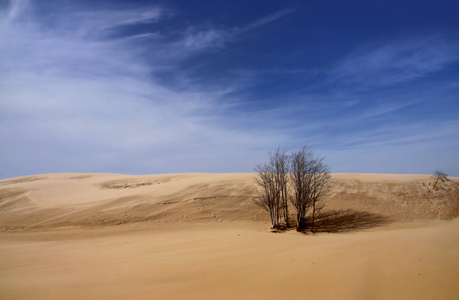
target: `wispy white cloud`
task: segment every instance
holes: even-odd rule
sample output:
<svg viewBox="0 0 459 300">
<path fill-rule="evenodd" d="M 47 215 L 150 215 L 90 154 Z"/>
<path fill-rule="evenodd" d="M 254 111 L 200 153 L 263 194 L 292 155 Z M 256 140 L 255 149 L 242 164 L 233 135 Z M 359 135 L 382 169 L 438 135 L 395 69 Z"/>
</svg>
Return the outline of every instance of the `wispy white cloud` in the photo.
<svg viewBox="0 0 459 300">
<path fill-rule="evenodd" d="M 71 34 L 86 38 L 90 37 L 96 39 L 112 34 L 112 31 L 124 26 L 143 24 L 144 25 L 153 24 L 158 22 L 163 19 L 170 17 L 171 12 L 158 6 L 143 8 L 130 8 L 119 10 L 108 9 L 93 11 L 94 10 L 80 11 L 68 11 L 64 14 L 58 14 L 55 16 L 58 27 L 53 30 L 60 30 L 62 34 Z"/>
<path fill-rule="evenodd" d="M 353 53 L 346 57 L 335 67 L 331 70 L 330 75 L 334 82 L 357 84 L 364 86 L 386 86 L 410 81 L 424 76 L 429 73 L 441 70 L 447 65 L 459 60 L 459 44 L 452 42 L 445 37 L 436 35 L 428 35 L 430 36 L 402 38 L 382 44 L 365 45 Z"/>
<path fill-rule="evenodd" d="M 197 88 L 173 90 L 152 79 L 150 75 L 157 67 L 176 68 L 176 60 L 168 53 L 159 52 L 146 62 L 138 54 L 138 49 L 166 49 L 171 52 L 183 50 L 180 45 L 159 39 L 150 41 L 147 46 L 128 39 L 96 39 L 95 35 L 67 34 L 75 19 L 66 24 L 64 16 L 51 29 L 34 23 L 25 25 L 14 20 L 22 14 L 32 12 L 19 10 L 12 13 L 7 25 L 0 28 L 0 34 L 5 42 L 0 49 L 0 137 L 2 144 L 0 155 L 2 170 L 1 177 L 27 174 L 36 170 L 43 172 L 76 171 L 141 173 L 168 172 L 250 171 L 257 153 L 264 153 L 263 147 L 269 148 L 275 132 L 254 134 L 257 129 L 250 130 L 234 129 L 228 126 L 225 115 L 227 111 L 220 98 L 229 90 L 201 90 Z M 157 14 L 123 17 L 117 12 L 95 25 L 95 30 L 115 25 L 139 22 L 160 18 Z M 193 51 L 213 46 L 218 38 L 218 33 L 196 31 L 189 34 L 187 40 Z M 92 15 L 74 13 L 81 25 L 75 31 L 89 31 L 93 24 L 87 18 L 92 19 Z"/>
<path fill-rule="evenodd" d="M 294 12 L 297 9 L 284 9 L 260 18 L 252 22 L 245 26 L 241 27 L 230 28 L 225 30 L 213 28 L 200 28 L 193 26 L 189 26 L 186 30 L 182 41 L 185 48 L 192 50 L 206 50 L 217 49 L 223 47 L 225 43 L 235 38 L 235 36 L 245 33 L 245 32 L 257 29 L 284 17 L 289 14 Z"/>
<path fill-rule="evenodd" d="M 212 29 L 198 29 L 194 27 L 189 27 L 186 31 L 182 41 L 185 48 L 190 50 L 195 51 L 210 49 L 214 49 L 222 47 L 229 36 L 228 32 L 211 28 Z"/>
<path fill-rule="evenodd" d="M 160 20 L 160 18 L 164 16 L 164 12 L 158 7 L 154 7 L 150 8 L 130 9 L 121 11 L 113 10 L 96 11 L 96 12 L 91 11 L 78 13 L 76 15 L 77 17 L 93 21 L 88 24 L 94 25 L 98 28 L 104 29 L 122 25 L 133 25 L 143 23 L 154 23 Z"/>
<path fill-rule="evenodd" d="M 242 32 L 253 30 L 266 25 L 284 17 L 285 16 L 296 11 L 296 9 L 294 8 L 290 8 L 288 9 L 284 9 L 268 15 L 260 18 L 237 30 L 237 31 Z"/>
<path fill-rule="evenodd" d="M 348 134 L 342 139 L 342 143 L 324 152 L 333 168 L 333 172 L 390 173 L 419 173 L 428 174 L 437 169 L 444 169 L 456 174 L 457 170 L 454 164 L 457 159 L 457 149 L 459 145 L 459 133 L 455 128 L 459 125 L 458 121 L 448 121 L 440 123 L 430 122 L 416 122 L 399 126 L 393 124 L 366 130 L 357 134 Z"/>
</svg>

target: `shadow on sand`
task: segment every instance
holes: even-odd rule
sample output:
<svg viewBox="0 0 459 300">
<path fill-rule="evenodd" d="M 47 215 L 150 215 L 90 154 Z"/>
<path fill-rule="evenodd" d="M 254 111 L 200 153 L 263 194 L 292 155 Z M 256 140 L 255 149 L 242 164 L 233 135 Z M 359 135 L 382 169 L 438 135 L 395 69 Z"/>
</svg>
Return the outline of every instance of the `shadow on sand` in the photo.
<svg viewBox="0 0 459 300">
<path fill-rule="evenodd" d="M 325 232 L 330 233 L 336 233 L 356 231 L 368 229 L 392 223 L 388 217 L 381 215 L 363 211 L 345 210 L 337 211 L 339 210 L 329 210 L 317 213 L 314 223 L 314 232 L 317 233 Z M 310 216 L 304 220 L 304 228 L 303 233 L 311 232 L 312 223 Z M 280 233 L 288 230 L 292 230 L 296 225 L 292 223 L 293 227 L 288 228 L 283 225 L 276 229 L 270 231 Z"/>
<path fill-rule="evenodd" d="M 373 228 L 390 223 L 390 221 L 388 217 L 382 215 L 361 211 L 346 210 L 342 211 L 331 210 L 329 211 L 321 212 L 317 214 L 314 222 L 314 232 L 318 233 L 321 232 L 326 232 L 333 233 L 355 231 Z M 311 220 L 309 217 L 305 223 L 305 232 L 311 231 Z"/>
</svg>

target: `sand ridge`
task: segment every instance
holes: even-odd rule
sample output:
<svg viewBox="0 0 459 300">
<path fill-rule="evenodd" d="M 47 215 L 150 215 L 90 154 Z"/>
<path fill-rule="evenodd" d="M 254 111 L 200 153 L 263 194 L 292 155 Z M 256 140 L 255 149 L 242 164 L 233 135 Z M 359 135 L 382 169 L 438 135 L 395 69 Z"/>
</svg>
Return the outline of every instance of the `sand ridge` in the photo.
<svg viewBox="0 0 459 300">
<path fill-rule="evenodd" d="M 175 223 L 184 222 L 267 221 L 267 214 L 253 203 L 258 193 L 254 174 L 176 174 L 139 176 L 110 174 L 49 174 L 47 175 L 31 176 L 0 181 L 0 229 L 7 230 L 51 228 L 65 226 L 90 227 L 145 222 Z M 451 219 L 459 215 L 459 181 L 455 178 L 439 183 L 433 191 L 433 179 L 428 175 L 341 174 L 333 174 L 332 189 L 323 202 L 325 219 L 329 219 L 333 216 L 340 218 L 369 219 L 372 215 L 376 224 L 384 219 L 395 221 L 421 219 Z"/>
<path fill-rule="evenodd" d="M 93 226 L 155 221 L 172 223 L 184 221 L 191 222 L 202 221 L 246 220 L 258 217 L 264 219 L 264 213 L 252 202 L 257 192 L 252 180 L 254 175 L 220 174 L 186 174 L 139 176 L 113 175 L 115 174 L 98 175 L 54 174 L 49 176 L 23 182 L 18 179 L 4 181 L 0 193 L 2 204 L 5 208 L 19 202 L 28 204 L 27 208 L 10 214 L 7 210 L 1 210 L 0 223 L 4 229 L 41 228 L 64 226 Z"/>
</svg>

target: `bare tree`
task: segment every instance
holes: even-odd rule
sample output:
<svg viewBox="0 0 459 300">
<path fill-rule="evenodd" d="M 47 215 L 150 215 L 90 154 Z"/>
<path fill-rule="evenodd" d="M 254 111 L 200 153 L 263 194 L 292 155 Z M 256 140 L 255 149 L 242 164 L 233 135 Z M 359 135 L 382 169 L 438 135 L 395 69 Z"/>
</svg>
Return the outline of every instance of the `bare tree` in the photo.
<svg viewBox="0 0 459 300">
<path fill-rule="evenodd" d="M 323 162 L 323 158 L 319 157 L 316 157 L 311 149 L 305 146 L 299 151 L 292 153 L 290 171 L 290 176 L 293 193 L 289 199 L 295 208 L 297 225 L 297 231 L 301 231 L 304 230 L 304 221 L 307 213 L 312 206 L 312 222 L 311 231 L 314 231 L 314 224 L 317 202 L 321 200 L 326 192 L 329 186 L 330 173 L 328 167 Z"/>
<path fill-rule="evenodd" d="M 327 165 L 323 163 L 324 158 L 314 157 L 311 162 L 310 185 L 310 194 L 312 205 L 312 211 L 311 232 L 314 232 L 314 224 L 317 204 L 323 197 L 329 189 L 330 185 L 330 178 L 331 178 L 329 169 Z"/>
<path fill-rule="evenodd" d="M 443 182 L 448 181 L 448 174 L 447 174 L 444 172 L 439 170 L 435 170 L 434 175 L 435 182 L 433 186 L 434 190 L 439 180 L 441 180 Z"/>
<path fill-rule="evenodd" d="M 257 173 L 256 181 L 260 188 L 258 197 L 255 202 L 270 214 L 272 228 L 279 228 L 282 214 L 287 228 L 290 226 L 289 219 L 288 201 L 289 199 L 295 209 L 296 217 L 296 227 L 297 231 L 301 231 L 305 229 L 305 220 L 307 214 L 312 207 L 312 222 L 311 231 L 314 231 L 314 222 L 317 209 L 317 202 L 321 200 L 328 188 L 330 176 L 328 167 L 323 162 L 323 158 L 315 156 L 312 150 L 305 146 L 300 150 L 294 153 L 289 157 L 286 152 L 279 147 L 274 151 L 269 153 L 269 162 L 258 165 L 254 168 Z"/>
<path fill-rule="evenodd" d="M 288 157 L 285 150 L 281 150 L 279 146 L 275 151 L 269 153 L 269 162 L 256 166 L 255 169 L 257 176 L 256 182 L 261 188 L 259 195 L 256 201 L 257 204 L 269 212 L 272 226 L 272 228 L 278 228 L 280 225 L 280 218 L 282 213 L 287 227 L 289 226 L 288 217 L 289 216 L 287 199 L 288 199 L 288 189 L 287 185 L 288 177 Z"/>
<path fill-rule="evenodd" d="M 287 227 L 289 227 L 288 197 L 288 157 L 285 150 L 281 150 L 279 146 L 275 151 L 269 154 L 270 158 L 270 164 L 274 165 L 275 178 L 276 184 L 276 197 L 278 197 L 282 209 L 284 221 Z"/>
<path fill-rule="evenodd" d="M 310 164 L 313 156 L 311 150 L 305 146 L 301 150 L 292 153 L 291 157 L 290 172 L 290 181 L 292 188 L 292 195 L 290 196 L 290 200 L 295 209 L 296 217 L 296 228 L 298 232 L 304 229 L 304 220 L 307 212 L 311 206 L 311 200 L 309 196 L 310 192 Z"/>
<path fill-rule="evenodd" d="M 276 184 L 274 171 L 272 165 L 264 163 L 255 167 L 257 174 L 256 182 L 261 188 L 258 198 L 256 200 L 256 204 L 263 208 L 270 214 L 271 228 L 273 229 L 279 227 L 279 200 L 276 196 Z"/>
</svg>

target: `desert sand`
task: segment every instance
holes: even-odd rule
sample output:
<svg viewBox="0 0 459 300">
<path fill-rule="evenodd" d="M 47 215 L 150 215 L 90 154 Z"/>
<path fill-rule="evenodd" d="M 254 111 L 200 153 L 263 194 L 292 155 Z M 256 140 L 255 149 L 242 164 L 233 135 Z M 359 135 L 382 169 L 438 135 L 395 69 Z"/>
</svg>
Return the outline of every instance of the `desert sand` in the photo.
<svg viewBox="0 0 459 300">
<path fill-rule="evenodd" d="M 298 233 L 292 230 L 277 233 L 271 232 L 267 213 L 253 203 L 257 193 L 254 174 L 179 174 L 136 176 L 113 174 L 47 174 L 0 180 L 0 299 L 459 299 L 459 178 L 451 178 L 434 186 L 432 176 L 426 175 L 333 174 L 333 187 L 325 199 L 317 221 L 317 233 Z"/>
</svg>

